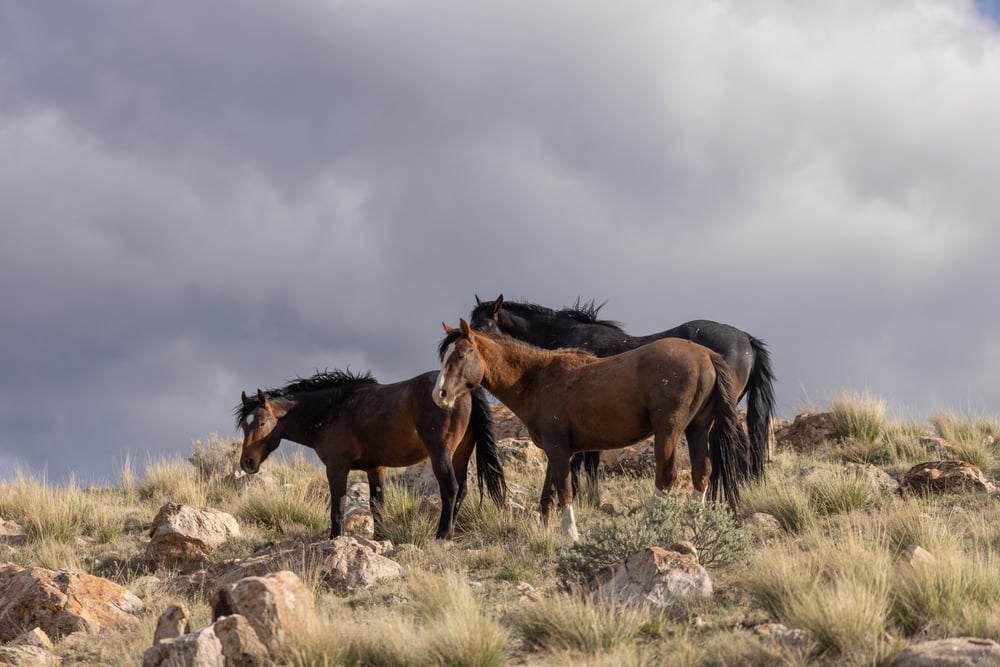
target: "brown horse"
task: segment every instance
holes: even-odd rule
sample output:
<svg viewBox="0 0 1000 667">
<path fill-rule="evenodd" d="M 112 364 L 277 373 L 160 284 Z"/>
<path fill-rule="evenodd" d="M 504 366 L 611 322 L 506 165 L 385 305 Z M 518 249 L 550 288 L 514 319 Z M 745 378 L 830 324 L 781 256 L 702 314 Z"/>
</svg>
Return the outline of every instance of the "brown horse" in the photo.
<svg viewBox="0 0 1000 667">
<path fill-rule="evenodd" d="M 243 471 L 254 474 L 283 438 L 313 448 L 325 466 L 331 497 L 331 538 L 340 535 L 348 474 L 352 470 L 367 471 L 376 539 L 382 536 L 381 512 L 384 496 L 385 467 L 399 467 L 412 465 L 429 457 L 440 488 L 442 507 L 436 538 L 451 539 L 454 534 L 454 521 L 466 493 L 467 466 L 472 450 L 476 449 L 480 493 L 484 483 L 493 501 L 503 504 L 507 489 L 494 438 L 492 413 L 484 391 L 455 402 L 453 409 L 445 411 L 434 404 L 431 395 L 437 373 L 428 372 L 405 381 L 386 385 L 379 384 L 370 374 L 357 375 L 337 370 L 294 381 L 280 389 L 261 391 L 251 398 L 244 392 L 235 412 L 238 427 L 245 433 L 240 462 Z"/>
<path fill-rule="evenodd" d="M 434 399 L 440 406 L 449 407 L 481 384 L 517 415 L 546 454 L 548 462 L 541 498 L 541 513 L 546 522 L 553 503 L 553 488 L 562 508 L 563 533 L 576 540 L 570 477 L 570 458 L 575 452 L 619 448 L 654 435 L 656 467 L 654 496 L 673 487 L 676 481 L 676 450 L 682 432 L 688 439 L 694 489 L 704 494 L 707 485 L 714 500 L 721 490 L 734 512 L 739 500 L 739 462 L 749 456 L 749 441 L 738 420 L 731 371 L 719 354 L 684 339 L 663 339 L 618 355 L 600 358 L 579 350 L 542 350 L 499 332 L 474 331 L 463 318 L 457 330 L 444 324 L 446 335 L 438 349 L 443 365 L 434 388 Z"/>
</svg>

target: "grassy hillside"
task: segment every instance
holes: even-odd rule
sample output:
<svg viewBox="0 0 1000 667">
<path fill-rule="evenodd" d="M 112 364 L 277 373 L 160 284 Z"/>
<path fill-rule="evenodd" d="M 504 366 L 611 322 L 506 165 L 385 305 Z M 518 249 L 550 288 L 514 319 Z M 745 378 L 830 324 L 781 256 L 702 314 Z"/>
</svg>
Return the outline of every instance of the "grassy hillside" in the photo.
<svg viewBox="0 0 1000 667">
<path fill-rule="evenodd" d="M 459 514 L 460 536 L 451 544 L 433 543 L 437 512 L 395 483 L 387 488 L 387 525 L 395 543 L 414 543 L 404 559 L 409 577 L 344 599 L 327 592 L 303 565 L 300 577 L 314 585 L 322 623 L 302 631 L 280 659 L 288 665 L 717 665 L 886 664 L 908 643 L 931 638 L 972 635 L 1000 641 L 1000 507 L 995 496 L 974 492 L 918 498 L 881 493 L 846 464 L 871 464 L 898 479 L 914 464 L 938 458 L 958 458 L 974 463 L 993 481 L 1000 475 L 996 419 L 938 414 L 926 424 L 888 423 L 884 403 L 869 396 L 846 394 L 830 406 L 838 433 L 807 455 L 778 445 L 763 483 L 745 490 L 739 523 L 718 506 L 693 506 L 679 497 L 668 498 L 655 512 L 646 513 L 653 474 L 607 476 L 602 485 L 603 508 L 583 495 L 577 503 L 581 542 L 570 546 L 559 536 L 557 520 L 546 530 L 530 512 L 502 512 L 472 496 Z M 235 515 L 244 533 L 213 554 L 214 561 L 247 556 L 263 545 L 285 540 L 322 541 L 328 529 L 328 493 L 324 472 L 300 452 L 282 462 L 268 461 L 263 468 L 277 479 L 269 488 L 240 493 L 220 480 L 236 459 L 238 444 L 211 437 L 185 459 L 152 461 L 139 472 L 131 462 L 120 471 L 120 486 L 103 488 L 55 487 L 25 474 L 0 489 L 0 562 L 88 572 L 124 584 L 146 601 L 145 617 L 136 629 L 84 644 L 64 642 L 55 647 L 65 664 L 136 665 L 150 644 L 157 617 L 166 606 L 179 600 L 169 589 L 170 572 L 149 572 L 142 562 L 143 544 L 155 513 L 166 501 L 213 507 Z M 693 540 L 715 584 L 715 597 L 692 604 L 680 621 L 647 609 L 610 608 L 585 602 L 577 586 L 598 568 L 651 543 L 666 545 L 679 539 Z M 537 503 L 543 472 L 535 466 L 506 466 L 508 479 L 529 510 Z M 916 569 L 899 564 L 898 557 L 911 545 L 923 546 L 935 559 Z M 187 598 L 196 628 L 209 623 L 210 609 L 205 600 Z M 757 511 L 774 516 L 777 526 L 741 520 Z"/>
</svg>

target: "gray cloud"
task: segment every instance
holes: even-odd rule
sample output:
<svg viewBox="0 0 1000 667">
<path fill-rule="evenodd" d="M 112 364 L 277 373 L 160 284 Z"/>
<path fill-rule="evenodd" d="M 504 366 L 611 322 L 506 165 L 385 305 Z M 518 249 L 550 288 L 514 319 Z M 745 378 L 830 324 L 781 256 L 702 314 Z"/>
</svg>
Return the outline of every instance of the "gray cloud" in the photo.
<svg viewBox="0 0 1000 667">
<path fill-rule="evenodd" d="M 116 457 L 187 453 L 192 439 L 232 431 L 230 412 L 241 392 L 327 367 L 369 369 L 386 382 L 433 368 L 441 321 L 468 315 L 475 293 L 563 306 L 581 297 L 608 301 L 604 314 L 643 334 L 701 316 L 731 323 L 769 341 L 778 374 L 779 405 L 786 416 L 843 388 L 868 389 L 917 419 L 937 409 L 995 410 L 1000 394 L 991 376 L 1000 355 L 991 254 L 1000 234 L 992 219 L 1000 201 L 990 175 L 1000 172 L 1000 137 L 988 131 L 1000 111 L 1000 38 L 995 21 L 967 3 L 936 1 L 811 7 L 793 3 L 630 3 L 584 9 L 572 4 L 300 2 L 172 3 L 140 8 L 109 1 L 76 8 L 34 3 L 0 7 L 0 174 L 2 337 L 0 344 L 0 467 L 47 467 L 50 476 L 113 477 Z"/>
</svg>

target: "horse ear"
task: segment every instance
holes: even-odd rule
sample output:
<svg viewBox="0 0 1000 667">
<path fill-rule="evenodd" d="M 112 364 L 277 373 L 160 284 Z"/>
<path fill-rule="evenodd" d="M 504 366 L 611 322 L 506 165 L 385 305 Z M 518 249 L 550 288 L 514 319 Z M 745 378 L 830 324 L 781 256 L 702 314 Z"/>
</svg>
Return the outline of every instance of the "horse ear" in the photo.
<svg viewBox="0 0 1000 667">
<path fill-rule="evenodd" d="M 494 302 L 493 305 L 493 314 L 495 315 L 499 312 L 503 305 L 503 296 L 501 293 Z"/>
<path fill-rule="evenodd" d="M 464 318 L 460 318 L 460 329 L 462 334 L 467 337 L 471 337 L 471 331 L 468 322 Z"/>
<path fill-rule="evenodd" d="M 264 392 L 260 389 L 258 387 L 257 394 L 257 399 L 262 406 L 266 403 L 266 398 Z"/>
<path fill-rule="evenodd" d="M 446 334 L 450 334 L 454 329 L 451 327 L 446 323 L 442 321 L 441 323 Z"/>
<path fill-rule="evenodd" d="M 483 304 L 483 302 L 478 295 L 479 294 L 475 294 L 475 297 L 477 306 L 479 306 Z"/>
<path fill-rule="evenodd" d="M 249 399 L 245 391 L 245 390 L 241 392 L 241 399 L 243 404 L 249 403 Z"/>
</svg>

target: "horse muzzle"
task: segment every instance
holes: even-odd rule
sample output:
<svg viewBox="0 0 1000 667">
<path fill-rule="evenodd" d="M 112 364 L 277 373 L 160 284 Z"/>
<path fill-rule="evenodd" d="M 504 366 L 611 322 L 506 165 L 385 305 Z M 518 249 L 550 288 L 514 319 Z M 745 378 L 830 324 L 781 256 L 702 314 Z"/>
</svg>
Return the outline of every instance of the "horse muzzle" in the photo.
<svg viewBox="0 0 1000 667">
<path fill-rule="evenodd" d="M 243 471 L 249 474 L 256 474 L 259 470 L 259 463 L 255 459 L 247 457 L 241 460 L 240 465 Z"/>
<path fill-rule="evenodd" d="M 454 407 L 455 401 L 454 395 L 442 388 L 433 390 L 433 400 L 441 409 L 450 409 Z"/>
</svg>

